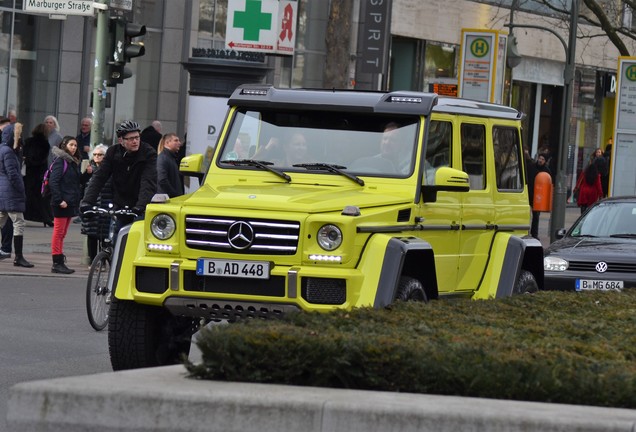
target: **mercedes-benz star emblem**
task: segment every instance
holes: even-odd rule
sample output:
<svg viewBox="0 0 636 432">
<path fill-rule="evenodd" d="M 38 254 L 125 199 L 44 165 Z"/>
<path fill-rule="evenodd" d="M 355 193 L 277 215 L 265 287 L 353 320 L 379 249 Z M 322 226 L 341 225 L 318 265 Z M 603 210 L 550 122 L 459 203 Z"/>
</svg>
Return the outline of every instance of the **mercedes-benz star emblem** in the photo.
<svg viewBox="0 0 636 432">
<path fill-rule="evenodd" d="M 598 262 L 595 267 L 596 271 L 600 273 L 603 273 L 607 271 L 608 267 L 607 263 L 605 262 Z"/>
<path fill-rule="evenodd" d="M 236 249 L 245 249 L 249 247 L 254 240 L 254 231 L 250 224 L 246 222 L 242 221 L 237 221 L 229 227 L 227 235 L 228 241 L 231 246 Z"/>
</svg>

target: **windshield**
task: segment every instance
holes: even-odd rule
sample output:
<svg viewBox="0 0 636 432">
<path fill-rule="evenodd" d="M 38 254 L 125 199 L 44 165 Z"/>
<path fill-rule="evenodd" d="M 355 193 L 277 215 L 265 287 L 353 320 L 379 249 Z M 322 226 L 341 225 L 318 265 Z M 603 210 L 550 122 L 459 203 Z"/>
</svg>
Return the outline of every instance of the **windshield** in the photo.
<svg viewBox="0 0 636 432">
<path fill-rule="evenodd" d="M 601 237 L 630 237 L 630 235 L 636 235 L 636 202 L 615 202 L 609 201 L 601 203 L 588 211 L 572 228 L 570 235 L 574 237 L 582 237 L 586 236 Z"/>
<path fill-rule="evenodd" d="M 258 169 L 255 163 L 231 163 L 231 161 L 244 160 L 258 161 L 276 170 L 306 172 L 334 175 L 340 170 L 355 175 L 398 177 L 408 177 L 413 171 L 415 157 L 418 116 L 400 117 L 367 114 L 320 111 L 264 111 L 238 111 L 221 152 L 218 164 L 222 168 L 241 169 Z M 334 169 L 314 169 L 316 164 L 332 165 Z M 310 170 L 307 164 L 313 164 Z"/>
</svg>

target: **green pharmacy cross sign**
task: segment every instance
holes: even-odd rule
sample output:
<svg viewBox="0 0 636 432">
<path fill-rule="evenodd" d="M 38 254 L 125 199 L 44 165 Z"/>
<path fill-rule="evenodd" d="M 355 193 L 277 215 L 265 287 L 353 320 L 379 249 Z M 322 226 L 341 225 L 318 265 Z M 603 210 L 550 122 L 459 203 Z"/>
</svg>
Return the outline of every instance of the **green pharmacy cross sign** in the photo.
<svg viewBox="0 0 636 432">
<path fill-rule="evenodd" d="M 297 15 L 297 0 L 228 0 L 226 35 L 225 45 L 227 49 L 242 51 L 264 52 L 266 53 L 292 55 L 294 51 L 295 43 Z"/>
<path fill-rule="evenodd" d="M 253 0 L 251 1 L 247 0 L 245 11 L 234 11 L 234 26 L 238 28 L 243 28 L 244 34 L 243 39 L 247 41 L 259 41 L 259 34 L 261 30 L 271 30 L 272 24 L 272 13 L 264 13 L 262 10 L 262 2 Z"/>
</svg>

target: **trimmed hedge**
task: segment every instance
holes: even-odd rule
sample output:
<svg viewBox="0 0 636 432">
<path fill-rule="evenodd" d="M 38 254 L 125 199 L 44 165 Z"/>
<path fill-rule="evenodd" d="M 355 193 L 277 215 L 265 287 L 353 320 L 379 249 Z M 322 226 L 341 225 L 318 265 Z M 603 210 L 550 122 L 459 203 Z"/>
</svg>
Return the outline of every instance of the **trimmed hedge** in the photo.
<svg viewBox="0 0 636 432">
<path fill-rule="evenodd" d="M 247 320 L 227 325 L 208 326 L 200 332 L 197 343 L 202 353 L 202 363 L 185 363 L 191 377 L 205 379 L 422 393 L 632 408 L 636 408 L 636 289 L 622 292 L 546 292 L 488 301 L 473 301 L 465 299 L 439 300 L 426 303 L 398 303 L 384 310 L 358 309 L 348 312 L 291 314 L 280 320 Z"/>
</svg>

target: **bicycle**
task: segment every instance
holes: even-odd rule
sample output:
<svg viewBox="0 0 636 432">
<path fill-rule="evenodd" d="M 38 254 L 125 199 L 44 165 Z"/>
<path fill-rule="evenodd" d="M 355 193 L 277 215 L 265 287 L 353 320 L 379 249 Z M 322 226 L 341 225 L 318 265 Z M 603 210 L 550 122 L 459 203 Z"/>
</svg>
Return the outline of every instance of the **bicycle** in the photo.
<svg viewBox="0 0 636 432">
<path fill-rule="evenodd" d="M 112 291 L 108 283 L 111 265 L 111 260 L 118 231 L 118 218 L 122 216 L 134 218 L 138 215 L 126 207 L 115 211 L 113 204 L 109 204 L 107 208 L 94 206 L 91 210 L 84 211 L 84 215 L 96 215 L 105 214 L 111 216 L 108 237 L 99 241 L 99 251 L 92 261 L 88 276 L 86 294 L 86 304 L 88 319 L 92 327 L 97 331 L 103 330 L 107 325 L 111 299 Z"/>
</svg>

